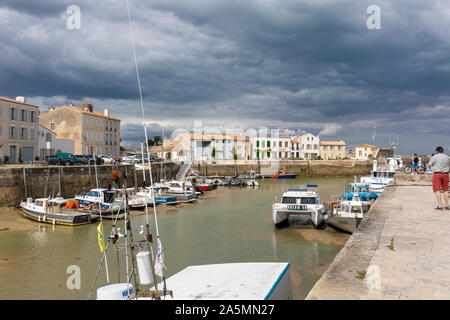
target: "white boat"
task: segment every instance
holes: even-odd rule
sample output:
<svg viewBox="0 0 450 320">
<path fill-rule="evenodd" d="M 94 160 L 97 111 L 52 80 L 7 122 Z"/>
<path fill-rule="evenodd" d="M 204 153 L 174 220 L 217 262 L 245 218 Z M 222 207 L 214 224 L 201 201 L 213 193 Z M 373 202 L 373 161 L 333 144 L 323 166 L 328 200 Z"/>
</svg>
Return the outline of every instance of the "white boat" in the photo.
<svg viewBox="0 0 450 320">
<path fill-rule="evenodd" d="M 358 218 L 362 219 L 367 212 L 369 211 L 371 203 L 368 201 L 363 201 L 355 194 L 351 200 L 345 200 L 340 202 L 337 207 L 333 208 L 333 214 L 343 218 Z"/>
<path fill-rule="evenodd" d="M 374 160 L 373 165 L 373 169 L 371 172 L 371 176 L 365 176 L 360 178 L 360 182 L 363 183 L 368 184 L 373 193 L 379 194 L 383 193 L 385 187 L 394 181 L 395 170 L 395 166 L 377 166 L 377 160 Z"/>
<path fill-rule="evenodd" d="M 88 194 L 82 195 L 76 195 L 75 198 L 81 207 L 97 207 L 101 206 L 102 210 L 108 210 L 113 212 L 119 210 L 119 207 L 122 211 L 125 207 L 124 203 L 124 199 L 120 198 L 116 198 L 116 192 L 113 190 L 104 189 L 98 188 L 100 189 L 92 189 Z"/>
<path fill-rule="evenodd" d="M 326 211 L 324 205 L 320 203 L 319 193 L 305 189 L 288 189 L 288 191 L 284 193 L 280 202 L 275 202 L 272 207 L 272 215 L 274 224 L 278 226 L 288 221 L 289 216 L 297 216 L 307 218 L 314 224 L 316 228 L 326 219 Z"/>
<path fill-rule="evenodd" d="M 97 220 L 89 213 L 87 213 L 70 208 L 66 208 L 66 204 L 72 200 L 59 197 L 54 198 L 48 197 L 50 198 L 39 198 L 34 200 L 28 197 L 26 201 L 20 201 L 20 206 L 23 211 L 23 216 L 35 221 L 54 225 L 75 226 L 87 224 Z"/>
<path fill-rule="evenodd" d="M 249 186 L 258 187 L 259 185 L 259 183 L 254 179 L 248 179 L 250 180 L 245 180 L 246 185 Z"/>
</svg>

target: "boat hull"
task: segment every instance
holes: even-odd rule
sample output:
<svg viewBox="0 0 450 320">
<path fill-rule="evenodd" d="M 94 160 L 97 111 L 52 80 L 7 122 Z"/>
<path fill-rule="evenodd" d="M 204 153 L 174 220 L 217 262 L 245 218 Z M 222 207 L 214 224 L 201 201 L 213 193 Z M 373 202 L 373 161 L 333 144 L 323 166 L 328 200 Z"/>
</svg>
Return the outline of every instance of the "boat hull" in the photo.
<svg viewBox="0 0 450 320">
<path fill-rule="evenodd" d="M 277 179 L 285 179 L 296 178 L 297 176 L 297 174 L 286 174 L 284 175 L 277 175 Z"/>
<path fill-rule="evenodd" d="M 77 226 L 82 225 L 89 224 L 95 220 L 90 214 L 66 215 L 62 214 L 45 214 L 41 212 L 25 208 L 22 208 L 23 216 L 30 219 L 38 222 L 43 223 L 54 225 L 73 226 Z"/>
</svg>

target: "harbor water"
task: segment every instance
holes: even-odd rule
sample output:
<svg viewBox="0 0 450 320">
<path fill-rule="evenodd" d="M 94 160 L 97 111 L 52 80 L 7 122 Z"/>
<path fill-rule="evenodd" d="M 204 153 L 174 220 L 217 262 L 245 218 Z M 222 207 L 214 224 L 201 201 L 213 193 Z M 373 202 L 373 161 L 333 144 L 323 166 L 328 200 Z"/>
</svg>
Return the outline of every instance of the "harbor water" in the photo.
<svg viewBox="0 0 450 320">
<path fill-rule="evenodd" d="M 271 207 L 275 197 L 279 198 L 289 188 L 299 188 L 308 184 L 317 184 L 322 203 L 332 194 L 344 191 L 353 178 L 304 178 L 277 180 L 261 179 L 259 188 L 247 187 L 219 187 L 202 195 L 197 203 L 174 206 L 157 206 L 160 237 L 165 251 L 165 275 L 169 277 L 187 266 L 194 265 L 239 262 L 290 262 L 291 283 L 295 299 L 303 299 L 332 261 L 349 236 L 329 228 L 316 230 L 311 226 L 293 224 L 281 229 L 275 228 L 272 219 Z M 97 223 L 78 227 L 60 227 L 34 223 L 32 230 L 12 232 L 0 232 L 0 299 L 86 299 L 91 288 L 101 257 L 97 239 Z M 111 282 L 125 281 L 124 247 L 109 247 L 107 263 Z M 133 218 L 138 226 L 145 224 L 145 216 L 142 211 L 131 211 Z M 92 296 L 96 298 L 95 289 L 106 283 L 105 266 L 103 266 Z M 103 224 L 105 236 L 111 231 L 112 221 L 105 220 Z M 143 238 L 135 228 L 132 232 L 136 241 Z M 153 208 L 149 208 L 151 225 L 154 226 Z M 79 269 L 80 288 L 74 277 Z M 119 221 L 117 225 L 123 229 L 123 221 Z"/>
</svg>

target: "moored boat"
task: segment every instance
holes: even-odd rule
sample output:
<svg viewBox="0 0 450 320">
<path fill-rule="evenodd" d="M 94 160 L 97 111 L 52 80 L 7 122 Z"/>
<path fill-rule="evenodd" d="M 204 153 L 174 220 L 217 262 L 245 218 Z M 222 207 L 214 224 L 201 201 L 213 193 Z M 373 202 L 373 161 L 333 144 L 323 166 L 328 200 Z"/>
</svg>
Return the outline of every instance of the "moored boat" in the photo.
<svg viewBox="0 0 450 320">
<path fill-rule="evenodd" d="M 276 226 L 279 226 L 284 223 L 288 222 L 288 218 L 291 216 L 296 216 L 302 218 L 306 218 L 307 222 L 312 222 L 316 228 L 326 219 L 326 211 L 324 205 L 320 203 L 319 193 L 305 189 L 288 189 L 288 191 L 282 194 L 281 202 L 275 202 L 272 207 L 272 215 L 273 221 Z"/>
<path fill-rule="evenodd" d="M 58 197 L 54 198 L 48 197 L 50 198 L 39 198 L 34 200 L 31 198 L 27 198 L 27 200 L 20 203 L 20 207 L 22 208 L 24 216 L 32 220 L 47 224 L 69 226 L 77 226 L 91 223 L 97 219 L 89 213 L 79 211 L 74 208 L 75 206 L 68 205 L 71 200 Z"/>
<path fill-rule="evenodd" d="M 276 179 L 280 179 L 295 178 L 297 177 L 297 174 L 288 174 L 284 171 L 281 171 L 280 169 L 280 171 L 272 176 L 272 178 Z"/>
</svg>

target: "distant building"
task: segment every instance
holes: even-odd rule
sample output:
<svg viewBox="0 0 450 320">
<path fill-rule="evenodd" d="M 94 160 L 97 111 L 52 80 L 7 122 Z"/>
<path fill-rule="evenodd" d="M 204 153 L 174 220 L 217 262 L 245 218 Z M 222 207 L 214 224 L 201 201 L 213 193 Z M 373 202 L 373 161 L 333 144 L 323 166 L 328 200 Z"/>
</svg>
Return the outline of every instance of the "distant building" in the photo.
<svg viewBox="0 0 450 320">
<path fill-rule="evenodd" d="M 198 161 L 227 160 L 246 160 L 249 154 L 249 138 L 245 136 L 241 135 L 215 134 L 205 134 L 181 133 L 170 142 L 166 142 L 165 156 L 166 158 L 169 151 L 171 159 L 178 161 L 187 161 L 191 160 Z"/>
<path fill-rule="evenodd" d="M 38 143 L 37 139 L 38 125 L 39 107 L 26 103 L 25 97 L 17 97 L 16 100 L 0 97 L 0 158 L 2 162 L 8 157 L 9 163 L 17 163 L 21 162 L 25 163 L 32 162 L 38 154 Z"/>
<path fill-rule="evenodd" d="M 320 141 L 320 156 L 323 160 L 340 159 L 344 159 L 347 155 L 346 149 L 346 145 L 345 141 L 341 140 L 339 141 Z"/>
<path fill-rule="evenodd" d="M 73 140 L 69 140 L 57 139 L 55 132 L 39 124 L 38 139 L 39 157 L 41 158 L 50 155 L 55 155 L 56 152 L 61 152 L 70 153 L 74 154 L 74 149 L 75 143 Z"/>
<path fill-rule="evenodd" d="M 93 105 L 84 103 L 82 108 L 73 105 L 56 107 L 40 115 L 39 121 L 41 125 L 55 132 L 59 139 L 70 140 L 74 140 L 74 153 L 86 155 L 88 154 L 107 155 L 115 157 L 119 157 L 120 153 L 120 120 L 111 116 L 108 109 L 104 109 L 103 114 L 93 110 Z"/>
<path fill-rule="evenodd" d="M 372 157 L 374 157 L 377 152 L 378 148 L 376 146 L 368 144 L 364 144 L 355 147 L 354 158 L 357 160 L 367 160 L 371 158 Z"/>
<path fill-rule="evenodd" d="M 320 142 L 320 138 L 310 133 L 299 135 L 292 138 L 294 141 L 298 142 L 298 148 L 299 152 L 297 157 L 297 151 L 293 150 L 294 153 L 296 151 L 295 158 L 309 159 L 315 159 L 319 156 L 320 152 L 319 147 Z M 294 156 L 291 157 L 294 158 Z"/>
<path fill-rule="evenodd" d="M 274 160 L 291 159 L 291 137 L 287 136 L 282 136 L 278 137 L 250 137 L 250 158 L 256 160 Z"/>
</svg>

